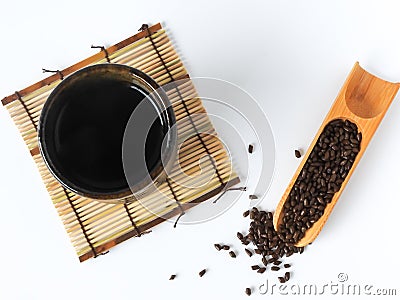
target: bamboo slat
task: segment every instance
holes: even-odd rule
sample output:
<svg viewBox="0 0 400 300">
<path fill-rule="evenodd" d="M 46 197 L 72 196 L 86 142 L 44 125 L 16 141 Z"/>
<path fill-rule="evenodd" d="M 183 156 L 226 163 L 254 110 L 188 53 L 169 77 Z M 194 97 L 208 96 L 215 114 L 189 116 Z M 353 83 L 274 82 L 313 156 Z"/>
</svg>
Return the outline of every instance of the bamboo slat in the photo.
<svg viewBox="0 0 400 300">
<path fill-rule="evenodd" d="M 194 86 L 188 77 L 187 72 L 166 32 L 159 23 L 121 42 L 106 49 L 111 63 L 125 64 L 141 70 L 149 75 L 165 88 L 166 93 L 170 100 L 176 116 L 179 147 L 176 162 L 169 176 L 169 183 L 163 182 L 154 193 L 127 204 L 109 204 L 82 197 L 67 190 L 53 177 L 47 168 L 39 152 L 36 130 L 43 105 L 52 91 L 61 81 L 59 74 L 55 74 L 16 93 L 4 98 L 2 102 L 8 111 L 19 130 L 37 166 L 43 181 L 74 248 L 81 262 L 98 255 L 132 237 L 140 235 L 165 220 L 181 213 L 181 208 L 188 209 L 217 194 L 225 187 L 240 182 L 232 167 L 231 162 L 208 117 Z M 66 76 L 86 66 L 106 62 L 105 50 L 94 55 L 60 72 Z"/>
</svg>

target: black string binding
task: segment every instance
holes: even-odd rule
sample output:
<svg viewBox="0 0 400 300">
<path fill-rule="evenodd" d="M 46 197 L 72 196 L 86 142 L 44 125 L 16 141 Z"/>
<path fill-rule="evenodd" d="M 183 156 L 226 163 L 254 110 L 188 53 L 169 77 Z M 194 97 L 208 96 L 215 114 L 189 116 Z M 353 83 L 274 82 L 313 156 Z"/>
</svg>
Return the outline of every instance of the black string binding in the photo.
<svg viewBox="0 0 400 300">
<path fill-rule="evenodd" d="M 209 159 L 214 168 L 219 181 L 221 185 L 225 184 L 212 157 L 210 150 L 208 150 L 207 146 L 200 134 L 190 114 L 189 109 L 186 104 L 185 100 L 182 95 L 177 85 L 175 87 L 175 91 L 176 91 L 182 104 L 189 119 L 189 121 L 193 128 L 196 133 L 196 135 L 201 144 L 206 151 Z M 175 81 L 175 80 L 168 68 L 168 67 L 165 62 L 161 55 L 161 54 L 153 40 L 148 26 L 148 24 L 146 28 L 148 35 L 148 36 L 153 47 L 156 52 L 158 57 L 171 80 L 171 81 Z M 143 24 L 142 27 L 145 25 L 147 24 Z"/>
<path fill-rule="evenodd" d="M 146 31 L 147 29 L 147 36 L 149 37 L 150 41 L 160 60 L 168 74 L 168 75 L 173 82 L 175 80 L 174 79 L 167 66 L 166 65 L 153 40 L 151 37 L 151 32 L 150 32 L 148 24 L 142 24 L 138 31 Z M 180 219 L 185 213 L 185 212 L 173 188 L 169 179 L 170 178 L 166 178 L 166 181 L 174 199 L 181 211 L 180 215 L 179 215 L 174 224 L 175 229 Z M 175 87 L 176 90 L 179 94 L 180 99 L 182 99 L 182 95 L 181 95 L 179 90 Z"/>
<path fill-rule="evenodd" d="M 171 192 L 177 204 L 181 211 L 180 215 L 179 215 L 174 224 L 174 227 L 175 229 L 180 218 L 184 215 L 185 215 L 185 212 L 180 202 L 170 182 L 169 178 L 166 178 L 166 181 Z"/>
<path fill-rule="evenodd" d="M 37 127 L 32 116 L 27 107 L 22 99 L 22 98 L 19 92 L 15 91 L 15 94 L 23 107 L 32 123 L 36 131 L 37 131 Z"/>
<path fill-rule="evenodd" d="M 67 200 L 68 200 L 73 211 L 75 215 L 83 233 L 86 240 L 93 253 L 94 257 L 95 258 L 100 255 L 103 255 L 107 253 L 108 252 L 98 254 L 95 249 L 88 235 L 81 219 L 69 195 L 67 190 L 63 187 L 64 194 L 66 195 Z"/>
<path fill-rule="evenodd" d="M 129 209 L 126 203 L 124 205 L 125 210 L 128 215 L 133 227 L 134 227 L 138 235 L 138 237 L 141 237 L 142 234 L 138 227 L 134 221 L 129 211 Z"/>
<path fill-rule="evenodd" d="M 106 59 L 108 63 L 111 63 L 109 56 L 109 54 L 107 50 L 104 46 L 99 46 L 91 45 L 91 48 L 94 49 L 100 49 L 100 51 L 104 52 L 105 56 Z"/>
<path fill-rule="evenodd" d="M 221 185 L 224 185 L 224 182 L 212 157 L 211 153 L 207 147 L 203 139 L 198 131 L 196 126 L 190 114 L 189 110 L 181 93 L 178 87 L 179 86 L 175 86 L 175 90 L 177 93 L 179 97 L 191 124 L 192 127 L 196 133 L 196 135 L 198 138 L 203 147 L 206 151 L 210 161 L 214 168 L 219 181 L 220 181 Z M 164 67 L 167 73 L 171 80 L 171 81 L 175 81 L 165 62 L 162 57 L 162 56 L 154 42 L 151 36 L 151 33 L 147 24 L 143 24 L 139 30 L 139 31 L 143 31 L 147 30 L 147 34 L 154 49 L 158 56 L 160 61 Z"/>
<path fill-rule="evenodd" d="M 221 184 L 221 186 L 225 184 L 219 171 L 212 157 L 211 153 L 206 145 L 197 128 L 192 118 L 188 108 L 182 95 L 177 85 L 175 85 L 175 89 L 189 119 L 189 121 L 196 134 L 197 137 L 202 146 L 205 150 L 212 165 L 216 172 L 217 177 Z M 164 60 L 162 56 L 154 42 L 150 32 L 148 24 L 142 24 L 138 31 L 147 31 L 147 36 L 151 43 L 153 48 L 157 54 L 158 57 L 163 66 L 172 82 L 175 80 Z M 184 211 L 176 196 L 176 195 L 169 181 L 167 180 L 168 185 L 175 199 L 179 205 L 182 211 L 175 223 L 173 227 L 176 227 L 178 220 L 184 215 Z M 224 193 L 227 191 L 225 189 Z"/>
<path fill-rule="evenodd" d="M 43 68 L 42 67 L 42 72 L 45 73 L 55 73 L 59 74 L 61 80 L 65 79 L 64 78 L 64 77 L 61 71 L 59 70 L 50 70 Z"/>
<path fill-rule="evenodd" d="M 248 189 L 245 187 L 235 187 L 237 188 L 232 188 L 224 189 L 222 193 L 212 202 L 215 203 L 221 198 L 225 195 L 226 192 L 231 191 L 235 191 L 237 190 L 241 191 L 245 191 Z"/>
<path fill-rule="evenodd" d="M 139 27 L 138 31 L 144 31 L 148 29 L 149 27 L 149 25 L 147 24 L 142 24 L 140 28 Z"/>
</svg>

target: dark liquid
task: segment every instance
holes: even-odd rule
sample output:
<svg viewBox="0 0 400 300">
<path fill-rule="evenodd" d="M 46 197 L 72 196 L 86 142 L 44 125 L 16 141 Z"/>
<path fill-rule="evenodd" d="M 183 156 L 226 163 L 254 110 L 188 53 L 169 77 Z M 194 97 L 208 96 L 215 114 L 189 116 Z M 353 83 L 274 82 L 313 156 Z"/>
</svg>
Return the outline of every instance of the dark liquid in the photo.
<svg viewBox="0 0 400 300">
<path fill-rule="evenodd" d="M 122 146 L 125 129 L 131 115 L 140 102 L 145 106 L 146 115 L 142 116 L 144 121 L 146 117 L 153 118 L 159 114 L 151 103 L 142 92 L 132 87 L 130 83 L 107 79 L 86 79 L 66 89 L 58 95 L 57 102 L 62 107 L 59 112 L 54 130 L 54 148 L 56 156 L 55 165 L 64 176 L 74 184 L 87 190 L 103 193 L 121 191 L 128 187 L 123 168 L 122 157 Z M 130 172 L 130 183 L 140 181 L 159 164 L 160 159 L 162 142 L 165 135 L 165 129 L 162 125 L 161 119 L 157 117 L 151 127 L 145 141 L 144 155 L 147 168 L 137 168 L 134 172 Z M 136 124 L 134 135 L 148 128 L 143 128 L 145 122 L 141 123 L 140 119 Z M 133 157 L 143 155 L 139 153 L 132 153 Z M 133 135 L 130 140 L 136 140 Z"/>
</svg>

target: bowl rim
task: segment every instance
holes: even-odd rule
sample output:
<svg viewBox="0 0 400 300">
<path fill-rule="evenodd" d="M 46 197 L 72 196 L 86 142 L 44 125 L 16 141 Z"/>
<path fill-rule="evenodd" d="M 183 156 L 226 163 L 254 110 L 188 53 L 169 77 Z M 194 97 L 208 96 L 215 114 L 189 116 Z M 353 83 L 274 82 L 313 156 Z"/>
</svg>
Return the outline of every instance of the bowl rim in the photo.
<svg viewBox="0 0 400 300">
<path fill-rule="evenodd" d="M 39 120 L 38 127 L 38 144 L 41 155 L 50 173 L 67 189 L 79 195 L 90 198 L 100 200 L 120 201 L 126 198 L 134 198 L 134 191 L 139 191 L 143 192 L 144 188 L 155 181 L 165 177 L 166 170 L 163 162 L 167 164 L 171 161 L 175 154 L 176 150 L 175 146 L 177 139 L 176 120 L 172 105 L 167 95 L 161 86 L 153 79 L 148 75 L 137 69 L 126 65 L 111 63 L 105 64 L 98 64 L 85 67 L 71 74 L 63 79 L 53 90 L 48 97 L 42 109 Z M 52 155 L 48 150 L 48 141 L 46 141 L 46 123 L 52 107 L 61 91 L 75 81 L 101 71 L 115 72 L 115 76 L 122 75 L 128 76 L 132 79 L 132 83 L 137 83 L 137 79 L 141 80 L 141 84 L 147 85 L 148 90 L 143 90 L 148 94 L 158 98 L 165 107 L 160 113 L 166 118 L 168 129 L 166 136 L 169 136 L 169 150 L 162 154 L 162 158 L 150 172 L 152 182 L 146 180 L 137 187 L 130 185 L 130 181 L 126 179 L 127 184 L 124 188 L 111 191 L 98 191 L 80 186 L 72 181 L 71 177 L 65 176 L 57 167 L 52 159 Z M 122 149 L 121 151 L 121 160 L 122 158 Z"/>
</svg>

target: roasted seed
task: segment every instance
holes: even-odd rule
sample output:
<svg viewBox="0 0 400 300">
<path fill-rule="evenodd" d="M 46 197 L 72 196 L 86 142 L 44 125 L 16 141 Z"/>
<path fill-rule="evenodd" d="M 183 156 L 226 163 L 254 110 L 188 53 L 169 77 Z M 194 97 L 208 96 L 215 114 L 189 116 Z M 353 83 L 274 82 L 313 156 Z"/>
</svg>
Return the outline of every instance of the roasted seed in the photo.
<svg viewBox="0 0 400 300">
<path fill-rule="evenodd" d="M 295 152 L 295 156 L 296 158 L 300 158 L 301 156 L 301 152 L 300 151 L 296 149 Z"/>
<path fill-rule="evenodd" d="M 253 270 L 256 270 L 260 269 L 260 266 L 256 265 L 255 265 L 251 266 L 252 271 Z"/>
<path fill-rule="evenodd" d="M 285 278 L 283 277 L 278 277 L 279 282 L 281 283 L 285 283 Z"/>
<path fill-rule="evenodd" d="M 252 200 L 258 199 L 259 198 L 255 195 L 249 195 L 249 199 Z"/>
<path fill-rule="evenodd" d="M 262 262 L 266 267 L 268 264 L 268 262 L 266 258 L 264 257 L 262 258 Z"/>
<path fill-rule="evenodd" d="M 204 269 L 200 271 L 199 274 L 200 277 L 203 277 L 206 272 L 206 269 Z"/>
<path fill-rule="evenodd" d="M 285 272 L 284 279 L 285 277 L 285 281 L 288 281 L 290 278 L 290 272 Z"/>
<path fill-rule="evenodd" d="M 170 280 L 174 280 L 176 277 L 176 275 L 174 274 L 172 274 L 169 279 Z"/>
<path fill-rule="evenodd" d="M 289 264 L 284 264 L 284 268 L 288 268 L 292 265 Z"/>
<path fill-rule="evenodd" d="M 278 237 L 286 243 L 294 244 L 303 238 L 307 229 L 311 228 L 315 222 L 319 220 L 325 211 L 325 207 L 332 201 L 333 195 L 339 191 L 355 160 L 355 158 L 359 151 L 361 140 L 361 136 L 356 125 L 348 120 L 337 119 L 327 124 L 320 135 L 292 188 L 282 209 L 282 228 L 279 228 Z M 292 250 L 286 249 L 279 249 L 279 254 L 289 256 L 297 252 L 302 253 L 303 249 L 293 249 Z M 267 245 L 271 248 L 272 244 Z"/>
<path fill-rule="evenodd" d="M 230 250 L 229 254 L 232 258 L 236 258 L 236 256 L 235 252 L 231 251 Z"/>
<path fill-rule="evenodd" d="M 248 209 L 247 212 L 246 210 L 243 214 L 243 217 L 245 217 L 249 216 L 250 212 Z"/>
<path fill-rule="evenodd" d="M 224 250 L 229 250 L 230 248 L 231 247 L 227 245 L 223 245 L 222 248 Z"/>
<path fill-rule="evenodd" d="M 222 248 L 223 247 L 219 244 L 214 244 L 214 246 L 219 252 Z"/>
<path fill-rule="evenodd" d="M 250 288 L 246 288 L 245 291 L 246 295 L 250 296 L 251 294 L 251 289 Z"/>
<path fill-rule="evenodd" d="M 262 267 L 258 269 L 257 272 L 258 273 L 262 274 L 263 273 L 267 270 L 266 269 L 265 267 Z"/>
<path fill-rule="evenodd" d="M 239 232 L 237 232 L 237 236 L 239 240 L 242 240 L 243 238 L 243 234 Z"/>
<path fill-rule="evenodd" d="M 252 257 L 253 253 L 248 249 L 246 248 L 245 250 L 246 254 L 250 257 Z"/>
<path fill-rule="evenodd" d="M 255 147 L 251 144 L 249 144 L 248 148 L 248 152 L 251 153 L 253 152 L 254 148 Z"/>
<path fill-rule="evenodd" d="M 279 271 L 280 269 L 280 267 L 276 266 L 272 266 L 271 269 L 273 271 Z"/>
</svg>

